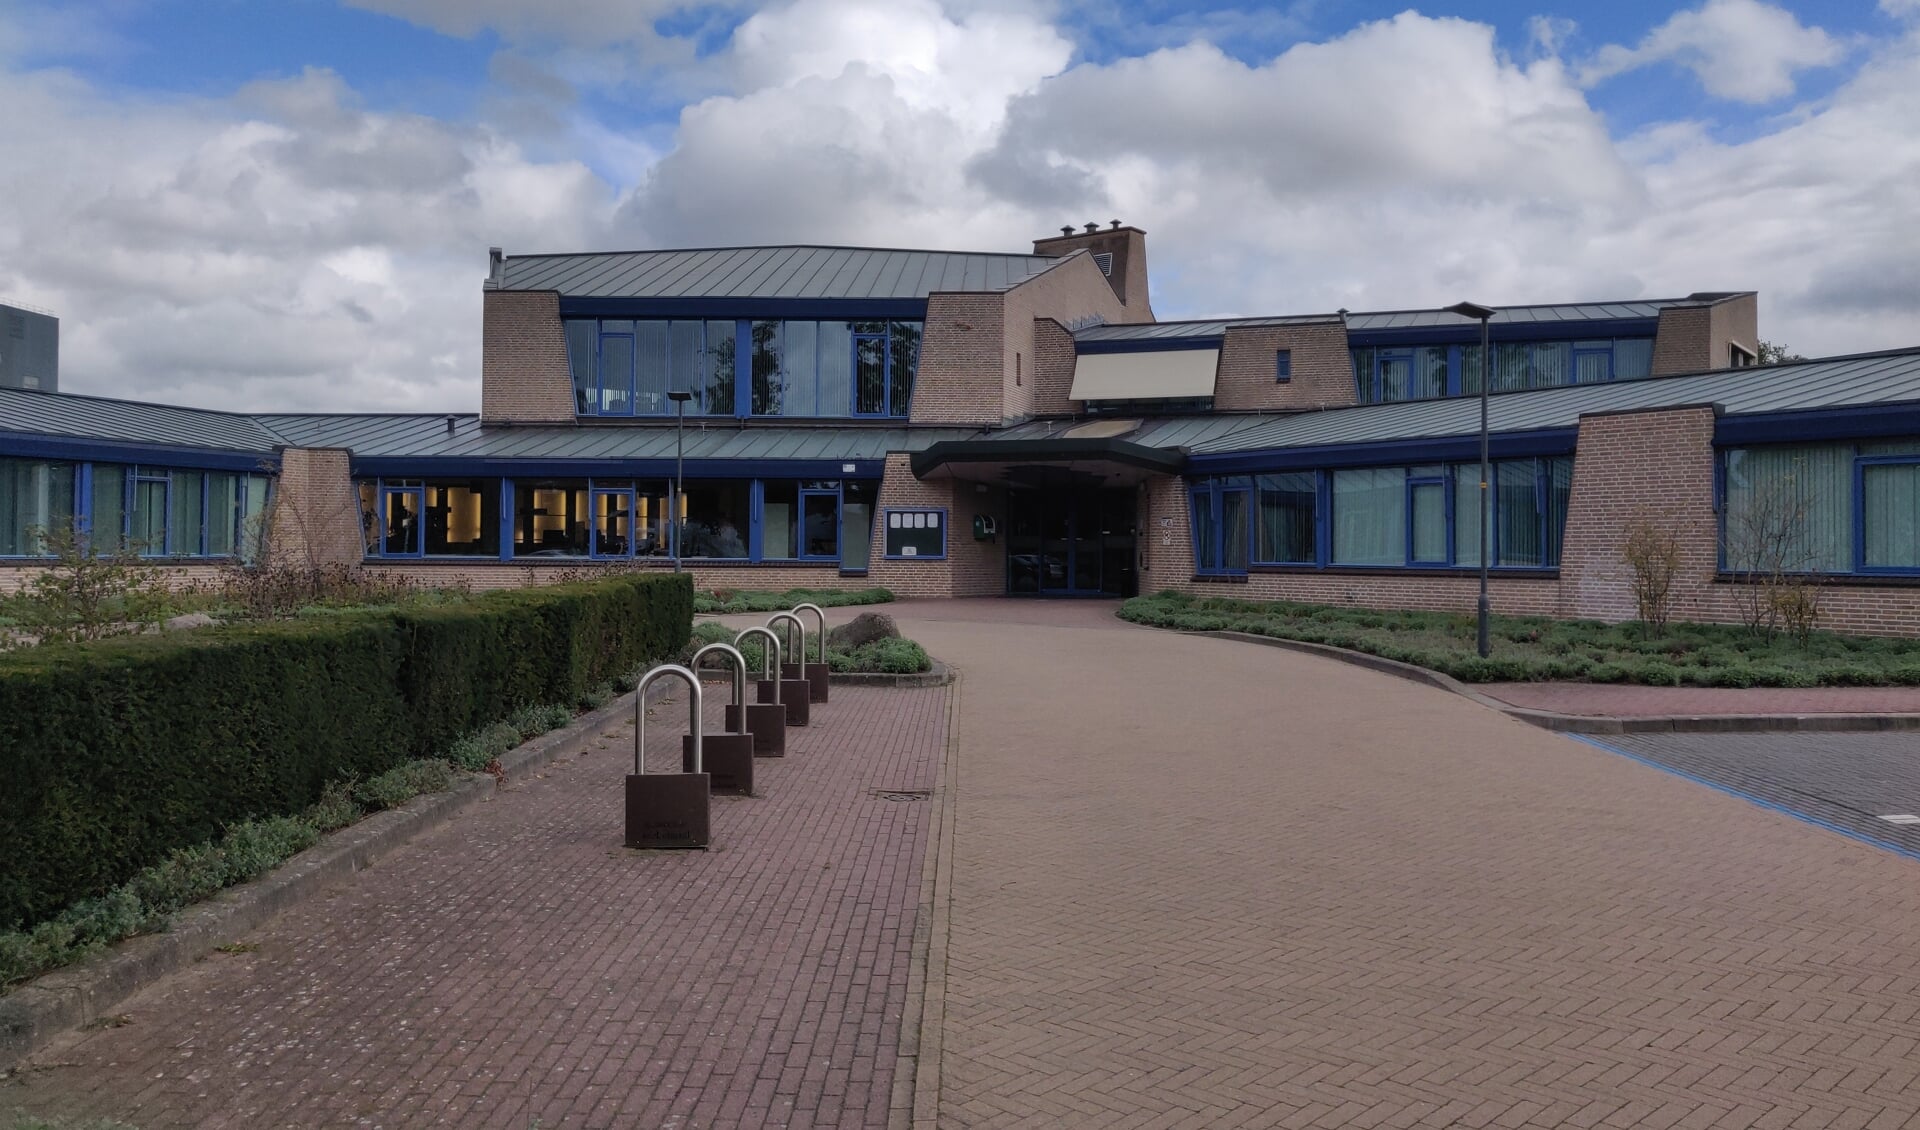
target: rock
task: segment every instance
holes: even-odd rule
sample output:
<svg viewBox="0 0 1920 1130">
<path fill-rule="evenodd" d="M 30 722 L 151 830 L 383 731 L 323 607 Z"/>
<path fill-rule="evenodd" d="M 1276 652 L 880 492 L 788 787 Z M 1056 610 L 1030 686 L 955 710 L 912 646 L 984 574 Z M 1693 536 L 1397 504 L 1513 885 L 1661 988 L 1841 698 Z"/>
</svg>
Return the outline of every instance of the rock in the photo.
<svg viewBox="0 0 1920 1130">
<path fill-rule="evenodd" d="M 828 633 L 828 645 L 831 650 L 850 651 L 877 640 L 899 638 L 900 634 L 892 618 L 882 613 L 872 612 L 863 612 L 847 623 L 831 628 Z"/>
<path fill-rule="evenodd" d="M 219 625 L 221 621 L 204 612 L 196 612 L 173 617 L 165 621 L 164 627 L 168 631 L 189 630 Z"/>
</svg>

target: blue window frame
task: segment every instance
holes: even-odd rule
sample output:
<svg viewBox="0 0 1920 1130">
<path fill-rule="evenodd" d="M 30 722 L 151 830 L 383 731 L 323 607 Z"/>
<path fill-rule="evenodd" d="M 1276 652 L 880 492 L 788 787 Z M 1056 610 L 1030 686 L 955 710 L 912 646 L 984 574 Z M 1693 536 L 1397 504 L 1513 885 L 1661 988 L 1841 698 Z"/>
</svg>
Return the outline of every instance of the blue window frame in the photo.
<svg viewBox="0 0 1920 1130">
<path fill-rule="evenodd" d="M 636 493 L 631 487 L 617 488 L 594 487 L 592 492 L 590 557 L 621 559 L 632 557 L 635 553 L 637 508 Z"/>
<path fill-rule="evenodd" d="M 1719 521 L 1719 568 L 1730 573 L 1855 574 L 1865 576 L 1920 576 L 1920 439 L 1856 443 L 1783 445 L 1723 449 L 1716 465 L 1716 508 Z"/>
<path fill-rule="evenodd" d="M 1289 349 L 1281 349 L 1276 351 L 1276 361 L 1275 365 L 1276 377 L 1276 383 L 1288 383 L 1291 379 L 1291 357 Z"/>
<path fill-rule="evenodd" d="M 1493 391 L 1501 392 L 1638 378 L 1650 375 L 1652 338 L 1611 338 L 1590 340 L 1493 342 Z M 1364 346 L 1351 349 L 1357 397 L 1361 403 L 1382 403 L 1478 394 L 1482 364 L 1478 345 L 1434 344 L 1407 346 Z"/>
<path fill-rule="evenodd" d="M 1471 568 L 1477 566 L 1479 547 L 1479 464 L 1344 468 L 1199 479 L 1189 483 L 1190 533 L 1197 575 L 1240 575 L 1252 567 L 1287 566 L 1323 568 Z M 1557 569 L 1571 488 L 1571 457 L 1545 457 L 1494 461 L 1488 503 L 1494 517 L 1488 539 L 1497 571 L 1523 572 Z"/>
<path fill-rule="evenodd" d="M 1196 574 L 1204 576 L 1239 576 L 1248 573 L 1253 521 L 1251 480 L 1243 478 L 1215 479 L 1195 483 L 1190 493 L 1190 526 Z"/>
<path fill-rule="evenodd" d="M 617 319 L 568 318 L 564 325 L 577 416 L 602 417 L 671 417 L 676 411 L 666 392 L 685 388 L 694 394 L 685 411 L 695 416 L 841 418 L 855 417 L 900 418 L 908 417 L 923 328 L 922 321 L 886 318 L 856 321 L 753 319 Z"/>
</svg>

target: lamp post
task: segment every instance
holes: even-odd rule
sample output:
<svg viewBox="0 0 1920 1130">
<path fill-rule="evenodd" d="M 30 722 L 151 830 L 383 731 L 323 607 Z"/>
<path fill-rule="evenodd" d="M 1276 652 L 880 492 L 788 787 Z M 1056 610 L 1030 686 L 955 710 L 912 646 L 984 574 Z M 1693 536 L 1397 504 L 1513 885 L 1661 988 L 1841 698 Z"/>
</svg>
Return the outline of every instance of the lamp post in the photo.
<svg viewBox="0 0 1920 1130">
<path fill-rule="evenodd" d="M 668 391 L 667 396 L 676 406 L 676 469 L 668 501 L 669 536 L 674 572 L 682 572 L 680 550 L 680 521 L 681 493 L 683 489 L 683 434 L 685 405 L 691 398 L 691 392 L 685 389 Z"/>
<path fill-rule="evenodd" d="M 1489 588 L 1491 507 L 1489 442 L 1490 357 L 1489 340 L 1489 321 L 1495 311 L 1491 308 L 1464 301 L 1444 309 L 1462 316 L 1480 321 L 1481 374 L 1479 394 L 1480 410 L 1479 436 L 1480 442 L 1480 503 L 1479 592 L 1477 608 L 1477 649 L 1480 657 L 1485 658 L 1490 655 L 1490 611 Z"/>
</svg>

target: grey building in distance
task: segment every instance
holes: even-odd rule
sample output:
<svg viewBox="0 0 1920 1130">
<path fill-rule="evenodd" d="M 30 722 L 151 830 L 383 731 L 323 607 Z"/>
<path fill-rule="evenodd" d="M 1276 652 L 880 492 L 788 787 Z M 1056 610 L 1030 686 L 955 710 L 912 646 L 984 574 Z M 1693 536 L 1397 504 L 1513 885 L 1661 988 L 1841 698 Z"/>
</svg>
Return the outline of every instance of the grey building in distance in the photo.
<svg viewBox="0 0 1920 1130">
<path fill-rule="evenodd" d="M 50 392 L 58 391 L 58 319 L 51 314 L 0 303 L 0 387 L 31 389 Z"/>
</svg>

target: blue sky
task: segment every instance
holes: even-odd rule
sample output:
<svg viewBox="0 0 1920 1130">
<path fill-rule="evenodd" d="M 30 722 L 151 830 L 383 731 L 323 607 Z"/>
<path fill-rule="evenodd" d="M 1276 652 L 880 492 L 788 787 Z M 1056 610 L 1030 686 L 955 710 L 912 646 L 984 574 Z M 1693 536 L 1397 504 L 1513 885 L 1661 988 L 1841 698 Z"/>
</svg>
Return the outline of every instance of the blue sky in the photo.
<svg viewBox="0 0 1920 1130">
<path fill-rule="evenodd" d="M 672 0 L 69 0 L 0 3 L 1 193 L 20 204 L 0 217 L 0 294 L 62 312 L 66 387 L 196 401 L 323 407 L 467 407 L 477 390 L 477 273 L 489 243 L 523 251 L 750 241 L 912 244 L 1014 250 L 1063 221 L 1120 216 L 1149 229 L 1161 316 L 1440 304 L 1469 293 L 1498 301 L 1641 297 L 1700 289 L 1761 289 L 1764 334 L 1819 353 L 1917 343 L 1914 215 L 1920 213 L 1919 1 L 1700 0 L 1697 4 L 1465 2 L 1426 8 L 1343 0 L 1229 7 L 1151 0 L 787 0 L 692 6 Z"/>
</svg>

